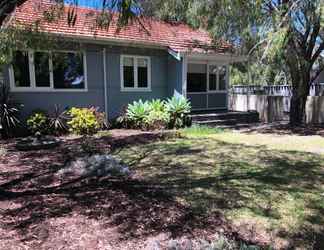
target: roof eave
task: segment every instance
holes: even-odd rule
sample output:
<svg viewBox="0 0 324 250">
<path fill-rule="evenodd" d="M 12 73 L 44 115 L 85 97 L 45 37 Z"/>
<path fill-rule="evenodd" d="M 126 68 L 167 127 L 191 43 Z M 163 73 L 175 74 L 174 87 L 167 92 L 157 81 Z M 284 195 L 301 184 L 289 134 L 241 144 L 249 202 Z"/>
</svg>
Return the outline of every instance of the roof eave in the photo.
<svg viewBox="0 0 324 250">
<path fill-rule="evenodd" d="M 121 45 L 126 46 L 139 47 L 161 49 L 168 49 L 168 47 L 163 45 L 152 42 L 139 41 L 127 39 L 102 37 L 93 35 L 80 35 L 70 34 L 70 35 L 58 32 L 44 32 L 51 36 L 67 38 L 73 40 L 77 40 L 81 42 L 84 42 L 92 44 L 109 45 Z"/>
<path fill-rule="evenodd" d="M 181 54 L 181 57 L 186 57 L 190 60 L 203 60 L 212 61 L 214 60 L 218 61 L 222 61 L 230 63 L 243 62 L 248 61 L 248 56 L 243 55 L 239 55 L 232 53 L 216 53 L 218 52 L 212 53 L 208 53 L 200 52 L 202 53 L 196 52 L 183 52 L 179 54 Z"/>
</svg>

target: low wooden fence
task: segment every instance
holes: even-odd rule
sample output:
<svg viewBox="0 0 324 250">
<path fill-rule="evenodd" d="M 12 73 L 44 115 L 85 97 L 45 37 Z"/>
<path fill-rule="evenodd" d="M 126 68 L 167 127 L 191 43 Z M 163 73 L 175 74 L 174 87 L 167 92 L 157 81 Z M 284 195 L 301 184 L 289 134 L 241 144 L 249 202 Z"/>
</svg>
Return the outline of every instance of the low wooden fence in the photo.
<svg viewBox="0 0 324 250">
<path fill-rule="evenodd" d="M 290 110 L 290 97 L 284 96 L 255 95 L 229 94 L 229 110 L 238 111 L 258 111 L 260 115 L 260 120 L 263 122 L 270 122 L 286 120 L 288 119 L 288 114 Z M 324 124 L 324 96 L 309 96 L 306 105 L 306 122 L 309 124 Z"/>
</svg>

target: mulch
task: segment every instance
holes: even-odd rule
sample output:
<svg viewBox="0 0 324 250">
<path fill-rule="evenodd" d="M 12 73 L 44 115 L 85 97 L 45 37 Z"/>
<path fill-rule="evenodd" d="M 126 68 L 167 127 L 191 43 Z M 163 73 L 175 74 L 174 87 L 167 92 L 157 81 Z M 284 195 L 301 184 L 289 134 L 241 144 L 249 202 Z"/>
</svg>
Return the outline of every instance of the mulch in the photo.
<svg viewBox="0 0 324 250">
<path fill-rule="evenodd" d="M 212 240 L 216 232 L 221 232 L 230 238 L 263 245 L 268 242 L 261 237 L 236 230 L 220 213 L 215 213 L 206 215 L 196 214 L 188 207 L 182 204 L 173 197 L 157 183 L 151 183 L 136 177 L 114 179 L 105 177 L 78 178 L 65 180 L 57 178 L 56 173 L 66 165 L 71 160 L 84 155 L 84 150 L 90 150 L 94 152 L 107 153 L 120 147 L 149 142 L 155 140 L 162 140 L 171 133 L 137 131 L 133 130 L 113 130 L 110 135 L 98 138 L 64 137 L 64 143 L 55 149 L 24 152 L 16 151 L 14 147 L 15 140 L 0 141 L 0 145 L 8 151 L 0 159 L 0 249 L 133 249 L 151 249 L 151 242 L 157 240 L 166 243 L 169 239 L 198 238 Z"/>
</svg>

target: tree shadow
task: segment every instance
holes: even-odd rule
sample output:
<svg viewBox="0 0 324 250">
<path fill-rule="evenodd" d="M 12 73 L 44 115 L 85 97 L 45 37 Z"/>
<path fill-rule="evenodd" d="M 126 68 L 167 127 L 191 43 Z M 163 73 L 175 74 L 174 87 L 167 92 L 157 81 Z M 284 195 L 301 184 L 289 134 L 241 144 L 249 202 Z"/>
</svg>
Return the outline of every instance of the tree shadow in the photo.
<svg viewBox="0 0 324 250">
<path fill-rule="evenodd" d="M 204 139 L 170 139 L 163 141 L 159 135 L 143 139 L 142 135 L 134 136 L 125 143 L 121 137 L 114 144 L 112 137 L 95 138 L 89 143 L 108 145 L 111 151 L 124 159 L 136 173 L 134 177 L 125 179 L 99 178 L 78 178 L 67 181 L 57 180 L 55 173 L 60 169 L 72 158 L 81 153 L 77 150 L 73 152 L 82 142 L 82 138 L 76 139 L 51 154 L 59 154 L 55 160 L 47 155 L 48 161 L 41 165 L 33 165 L 22 172 L 13 171 L 17 178 L 11 178 L 1 184 L 0 203 L 6 205 L 1 215 L 3 219 L 2 228 L 18 230 L 21 240 L 32 241 L 36 228 L 51 219 L 69 217 L 76 214 L 100 222 L 103 227 L 116 227 L 120 241 L 142 238 L 161 233 L 169 233 L 174 238 L 186 235 L 193 237 L 199 235 L 204 236 L 223 230 L 231 237 L 247 242 L 264 245 L 272 242 L 257 235 L 253 237 L 238 233 L 237 228 L 223 216 L 224 212 L 239 209 L 247 209 L 250 213 L 277 221 L 283 218 L 276 205 L 282 193 L 295 197 L 312 192 L 317 198 L 324 183 L 323 158 L 314 154 L 286 151 L 269 150 L 263 146 L 249 146 Z M 319 244 L 321 231 L 315 232 L 312 227 L 323 215 L 323 204 L 316 200 L 307 200 L 306 207 L 313 210 L 313 215 L 304 219 L 311 225 L 302 225 L 317 235 L 314 244 Z M 43 154 L 45 152 L 37 152 L 22 159 L 22 165 Z M 285 237 L 292 241 L 296 236 L 288 232 Z M 317 223 L 322 227 L 324 222 L 321 220 Z M 13 206 L 8 203 L 17 204 Z"/>
</svg>

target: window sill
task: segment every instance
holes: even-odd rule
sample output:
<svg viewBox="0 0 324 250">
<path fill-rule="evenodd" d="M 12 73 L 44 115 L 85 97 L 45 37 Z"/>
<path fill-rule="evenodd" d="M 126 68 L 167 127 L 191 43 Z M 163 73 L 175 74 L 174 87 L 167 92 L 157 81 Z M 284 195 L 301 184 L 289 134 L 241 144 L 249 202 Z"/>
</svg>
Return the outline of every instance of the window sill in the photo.
<svg viewBox="0 0 324 250">
<path fill-rule="evenodd" d="M 17 88 L 13 88 L 15 89 L 10 89 L 11 92 L 16 93 L 60 93 L 64 92 L 62 93 L 81 92 L 88 92 L 88 89 L 40 89 L 42 88 L 38 89 L 23 88 L 21 89 Z"/>
<path fill-rule="evenodd" d="M 121 92 L 152 92 L 151 88 L 123 88 L 122 87 Z"/>
</svg>

